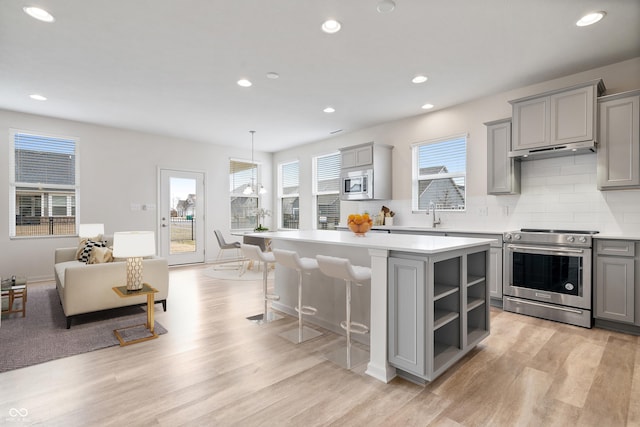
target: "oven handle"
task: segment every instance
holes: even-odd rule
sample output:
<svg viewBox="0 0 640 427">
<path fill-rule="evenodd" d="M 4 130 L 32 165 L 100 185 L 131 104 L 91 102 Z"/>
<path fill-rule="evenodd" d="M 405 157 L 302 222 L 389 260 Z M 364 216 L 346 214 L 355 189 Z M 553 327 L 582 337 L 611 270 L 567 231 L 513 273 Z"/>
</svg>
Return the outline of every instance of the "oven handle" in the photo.
<svg viewBox="0 0 640 427">
<path fill-rule="evenodd" d="M 510 244 L 507 246 L 509 249 L 522 250 L 526 251 L 530 250 L 534 250 L 547 252 L 551 252 L 560 254 L 565 253 L 573 253 L 580 254 L 584 253 L 584 249 L 576 249 L 566 248 L 558 249 L 551 247 L 524 246 Z"/>
<path fill-rule="evenodd" d="M 516 303 L 521 303 L 540 307 L 545 308 L 549 308 L 561 311 L 564 311 L 576 314 L 582 314 L 583 312 L 582 310 L 559 306 L 546 304 L 542 303 L 538 303 L 530 300 L 525 300 L 504 296 L 505 299 L 512 301 Z"/>
</svg>

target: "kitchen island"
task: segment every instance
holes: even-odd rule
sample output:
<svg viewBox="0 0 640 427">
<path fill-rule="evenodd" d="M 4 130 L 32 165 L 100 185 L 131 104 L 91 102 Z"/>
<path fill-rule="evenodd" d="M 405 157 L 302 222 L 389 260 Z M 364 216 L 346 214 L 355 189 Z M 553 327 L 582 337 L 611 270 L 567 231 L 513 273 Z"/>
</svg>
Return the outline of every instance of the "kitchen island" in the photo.
<svg viewBox="0 0 640 427">
<path fill-rule="evenodd" d="M 365 373 L 387 383 L 398 374 L 416 382 L 431 381 L 463 356 L 489 334 L 488 273 L 488 252 L 491 239 L 383 234 L 370 233 L 363 237 L 344 231 L 311 230 L 270 232 L 255 234 L 272 240 L 272 247 L 297 251 L 301 257 L 314 257 L 319 254 L 349 258 L 353 264 L 372 267 L 371 285 L 358 288 L 359 293 L 353 295 L 352 308 L 354 320 L 369 322 L 370 332 L 370 360 Z M 311 286 L 305 284 L 305 303 L 318 307 L 318 318 L 305 319 L 335 331 L 340 330 L 334 326 L 344 319 L 344 285 L 315 272 L 311 277 Z M 274 307 L 292 314 L 296 299 L 296 274 L 277 264 L 274 289 L 281 299 Z"/>
</svg>

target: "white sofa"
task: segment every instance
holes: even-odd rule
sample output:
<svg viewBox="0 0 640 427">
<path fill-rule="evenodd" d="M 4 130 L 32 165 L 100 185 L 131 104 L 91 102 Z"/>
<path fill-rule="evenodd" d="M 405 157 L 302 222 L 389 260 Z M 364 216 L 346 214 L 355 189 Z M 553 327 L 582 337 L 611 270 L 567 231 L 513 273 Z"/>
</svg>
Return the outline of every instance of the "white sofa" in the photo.
<svg viewBox="0 0 640 427">
<path fill-rule="evenodd" d="M 116 286 L 122 286 L 126 284 L 126 261 L 119 261 L 97 264 L 86 264 L 76 259 L 77 247 L 70 248 L 59 248 L 55 250 L 55 274 L 56 286 L 67 322 L 67 329 L 71 327 L 72 317 L 76 315 L 108 309 L 146 303 L 146 296 L 121 298 L 111 289 Z M 168 265 L 166 259 L 158 257 L 143 258 L 143 281 L 160 291 L 154 295 L 156 303 L 160 302 L 166 312 L 166 301 L 168 294 Z"/>
</svg>

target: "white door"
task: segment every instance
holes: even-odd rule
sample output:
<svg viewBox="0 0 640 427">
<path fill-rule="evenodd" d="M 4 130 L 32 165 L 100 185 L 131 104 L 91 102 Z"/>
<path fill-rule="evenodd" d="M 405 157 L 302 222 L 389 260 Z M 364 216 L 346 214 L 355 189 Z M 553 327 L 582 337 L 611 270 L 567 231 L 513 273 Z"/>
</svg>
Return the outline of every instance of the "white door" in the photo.
<svg viewBox="0 0 640 427">
<path fill-rule="evenodd" d="M 161 256 L 167 258 L 169 265 L 200 263 L 204 262 L 205 227 L 204 222 L 204 173 L 199 172 L 181 171 L 166 169 L 160 169 L 160 193 L 158 206 L 160 228 L 158 233 L 160 252 Z"/>
</svg>

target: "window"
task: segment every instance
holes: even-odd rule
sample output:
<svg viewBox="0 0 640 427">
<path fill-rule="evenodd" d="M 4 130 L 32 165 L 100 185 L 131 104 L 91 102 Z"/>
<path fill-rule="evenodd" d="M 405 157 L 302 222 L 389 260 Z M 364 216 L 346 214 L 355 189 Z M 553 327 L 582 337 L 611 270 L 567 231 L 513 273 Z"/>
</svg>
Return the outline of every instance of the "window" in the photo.
<svg viewBox="0 0 640 427">
<path fill-rule="evenodd" d="M 72 235 L 76 235 L 76 207 L 78 175 L 77 140 L 73 138 L 61 138 L 30 134 L 11 130 L 10 147 L 10 218 L 10 237 Z"/>
<path fill-rule="evenodd" d="M 425 211 L 431 208 L 443 211 L 465 210 L 466 200 L 466 136 L 458 136 L 415 144 L 412 148 L 413 176 L 412 205 L 413 211 Z"/>
<path fill-rule="evenodd" d="M 299 229 L 299 161 L 279 164 L 278 183 L 278 194 L 280 201 L 280 220 L 282 228 L 295 229 Z"/>
<path fill-rule="evenodd" d="M 246 229 L 253 229 L 257 227 L 257 223 L 258 195 L 256 191 L 255 184 L 259 166 L 255 163 L 235 160 L 230 160 L 229 178 L 230 194 L 230 210 L 231 230 Z M 250 188 L 250 192 L 246 190 Z"/>
<path fill-rule="evenodd" d="M 314 157 L 314 193 L 316 201 L 316 225 L 317 229 L 335 229 L 340 220 L 340 173 L 341 161 L 340 152 L 327 155 Z"/>
</svg>

